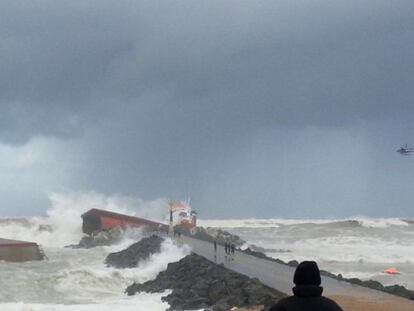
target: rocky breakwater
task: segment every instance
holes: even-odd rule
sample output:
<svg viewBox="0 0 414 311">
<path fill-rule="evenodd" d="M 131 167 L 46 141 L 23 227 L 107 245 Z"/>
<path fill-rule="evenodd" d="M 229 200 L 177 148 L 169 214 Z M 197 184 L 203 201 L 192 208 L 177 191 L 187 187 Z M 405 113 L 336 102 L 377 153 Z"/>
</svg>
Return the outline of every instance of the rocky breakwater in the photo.
<svg viewBox="0 0 414 311">
<path fill-rule="evenodd" d="M 90 235 L 86 235 L 82 237 L 78 244 L 65 246 L 71 248 L 91 248 L 99 246 L 106 246 L 115 244 L 120 242 L 123 238 L 128 237 L 133 239 L 137 239 L 142 237 L 143 235 L 147 236 L 155 233 L 159 234 L 160 232 L 157 230 L 149 227 L 137 228 L 127 228 L 115 227 L 109 230 L 93 231 Z"/>
<path fill-rule="evenodd" d="M 111 245 L 117 243 L 121 241 L 124 233 L 123 229 L 119 227 L 116 227 L 109 230 L 93 232 L 91 235 L 87 235 L 81 238 L 78 244 L 69 245 L 65 247 L 72 248 L 91 248 L 99 246 L 106 246 Z"/>
<path fill-rule="evenodd" d="M 107 256 L 105 260 L 106 265 L 118 268 L 132 268 L 137 266 L 140 261 L 149 258 L 152 254 L 160 252 L 162 242 L 165 240 L 157 235 L 153 235 L 142 239 L 140 241 L 133 244 L 126 249 L 118 252 L 112 253 Z"/>
<path fill-rule="evenodd" d="M 78 248 L 90 248 L 98 246 L 105 246 L 113 244 L 118 242 L 121 241 L 123 232 L 121 228 L 117 227 L 107 231 L 98 231 L 93 233 L 93 234 L 85 236 L 80 240 L 78 245 L 74 245 L 71 247 Z"/>
<path fill-rule="evenodd" d="M 170 306 L 170 310 L 192 310 L 207 309 L 217 311 L 229 310 L 234 307 L 248 307 L 252 306 L 263 305 L 263 310 L 267 309 L 279 299 L 285 296 L 285 294 L 264 285 L 260 281 L 232 271 L 226 268 L 222 265 L 215 264 L 202 257 L 195 254 L 191 254 L 177 262 L 169 264 L 167 270 L 159 273 L 155 280 L 148 281 L 142 284 L 135 283 L 129 286 L 126 291 L 129 295 L 133 295 L 138 292 L 147 292 L 151 293 L 162 292 L 168 289 L 172 292 L 163 298 L 164 301 L 168 302 Z"/>
</svg>

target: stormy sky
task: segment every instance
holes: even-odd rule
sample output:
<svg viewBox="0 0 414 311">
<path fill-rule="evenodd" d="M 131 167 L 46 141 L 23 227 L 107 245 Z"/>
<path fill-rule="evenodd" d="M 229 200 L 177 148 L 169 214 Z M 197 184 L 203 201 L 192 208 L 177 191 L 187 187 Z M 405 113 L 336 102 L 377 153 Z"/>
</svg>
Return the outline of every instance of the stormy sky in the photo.
<svg viewBox="0 0 414 311">
<path fill-rule="evenodd" d="M 402 143 L 414 144 L 414 4 L 413 0 L 279 1 L 77 1 L 0 1 L 0 216 L 41 214 L 47 209 L 49 193 L 72 191 L 118 194 L 149 200 L 160 198 L 190 199 L 202 218 L 281 217 L 348 217 L 353 215 L 414 217 L 414 157 L 404 157 L 395 152 Z"/>
</svg>

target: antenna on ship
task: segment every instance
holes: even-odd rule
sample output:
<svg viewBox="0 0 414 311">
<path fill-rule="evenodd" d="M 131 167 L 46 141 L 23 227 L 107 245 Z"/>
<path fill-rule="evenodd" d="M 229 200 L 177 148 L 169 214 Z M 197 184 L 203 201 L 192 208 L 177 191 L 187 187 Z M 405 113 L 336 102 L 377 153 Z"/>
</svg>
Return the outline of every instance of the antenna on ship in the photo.
<svg viewBox="0 0 414 311">
<path fill-rule="evenodd" d="M 172 200 L 170 200 L 168 204 L 169 204 L 170 210 L 169 228 L 169 234 L 172 234 L 173 230 L 173 211 L 174 201 Z"/>
</svg>

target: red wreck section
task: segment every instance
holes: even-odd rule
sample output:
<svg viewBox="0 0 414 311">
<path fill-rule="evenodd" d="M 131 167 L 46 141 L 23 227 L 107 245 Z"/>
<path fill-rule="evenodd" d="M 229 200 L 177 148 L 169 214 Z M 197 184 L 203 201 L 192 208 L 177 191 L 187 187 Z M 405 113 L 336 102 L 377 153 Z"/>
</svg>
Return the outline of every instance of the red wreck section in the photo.
<svg viewBox="0 0 414 311">
<path fill-rule="evenodd" d="M 38 260 L 42 260 L 44 256 L 38 245 L 36 243 L 32 242 L 13 240 L 0 238 L 0 260 L 18 262 Z"/>
<path fill-rule="evenodd" d="M 117 213 L 104 210 L 96 209 L 91 209 L 82 215 L 83 223 L 82 229 L 84 233 L 89 235 L 96 231 L 109 230 L 116 227 L 126 228 L 129 227 L 145 227 L 156 230 L 167 230 L 167 225 L 149 220 L 143 218 L 135 217 Z"/>
</svg>

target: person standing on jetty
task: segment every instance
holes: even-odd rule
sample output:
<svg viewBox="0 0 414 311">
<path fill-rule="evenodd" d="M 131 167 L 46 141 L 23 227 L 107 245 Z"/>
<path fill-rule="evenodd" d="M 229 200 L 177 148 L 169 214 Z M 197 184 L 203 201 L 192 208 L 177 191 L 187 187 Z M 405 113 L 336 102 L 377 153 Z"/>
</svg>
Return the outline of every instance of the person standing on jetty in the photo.
<svg viewBox="0 0 414 311">
<path fill-rule="evenodd" d="M 213 243 L 214 247 L 214 261 L 217 262 L 217 240 L 215 239 Z"/>
<path fill-rule="evenodd" d="M 324 289 L 321 286 L 321 278 L 319 269 L 315 261 L 304 261 L 298 265 L 295 272 L 293 281 L 296 286 L 292 289 L 294 294 L 293 296 L 287 297 L 280 300 L 274 305 L 270 309 L 269 311 L 343 311 L 341 307 L 334 301 L 321 295 Z"/>
</svg>

